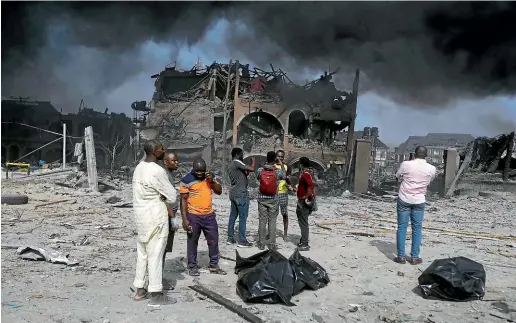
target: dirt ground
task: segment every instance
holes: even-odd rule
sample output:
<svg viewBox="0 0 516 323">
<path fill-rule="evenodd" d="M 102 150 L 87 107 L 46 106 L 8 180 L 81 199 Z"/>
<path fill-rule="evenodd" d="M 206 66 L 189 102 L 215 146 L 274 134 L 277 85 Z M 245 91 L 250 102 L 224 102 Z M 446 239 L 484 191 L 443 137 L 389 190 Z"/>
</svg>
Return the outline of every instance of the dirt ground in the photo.
<svg viewBox="0 0 516 323">
<path fill-rule="evenodd" d="M 178 300 L 177 304 L 152 310 L 143 302 L 134 302 L 130 288 L 134 277 L 136 257 L 135 234 L 131 208 L 115 208 L 105 202 L 113 195 L 131 203 L 130 184 L 120 186 L 121 191 L 110 191 L 103 194 L 65 188 L 49 183 L 17 183 L 2 181 L 2 194 L 15 193 L 29 195 L 29 204 L 18 206 L 3 205 L 1 211 L 2 273 L 2 321 L 11 323 L 24 322 L 180 322 L 245 322 L 239 316 L 188 288 L 192 284 L 199 283 L 248 309 L 266 322 L 495 322 L 504 322 L 511 318 L 516 321 L 516 238 L 506 239 L 475 237 L 470 235 L 490 234 L 515 235 L 516 196 L 460 198 L 429 201 L 424 226 L 457 231 L 444 233 L 434 229 L 424 229 L 422 255 L 425 261 L 421 266 L 400 265 L 391 261 L 395 254 L 395 205 L 393 201 L 357 197 L 319 198 L 319 210 L 311 219 L 311 251 L 303 253 L 322 265 L 329 273 L 331 284 L 317 291 L 305 291 L 292 299 L 298 306 L 244 304 L 237 295 L 233 260 L 221 259 L 221 267 L 228 271 L 227 277 L 204 273 L 195 280 L 185 274 L 186 234 L 181 229 L 176 235 L 173 253 L 167 257 L 165 277 L 176 288 L 168 293 Z M 487 293 L 483 301 L 455 303 L 421 298 L 416 279 L 432 260 L 463 255 L 483 264 L 487 273 Z M 32 245 L 52 248 L 68 254 L 81 263 L 76 267 L 19 259 L 13 246 Z M 235 259 L 235 247 L 225 245 L 229 205 L 227 195 L 213 199 L 219 222 L 221 256 Z M 282 254 L 290 257 L 299 238 L 299 229 L 295 216 L 295 201 L 291 198 L 289 207 L 290 233 L 289 242 L 284 242 L 277 231 Z M 258 223 L 256 200 L 251 202 L 247 234 L 256 238 Z M 200 266 L 208 263 L 206 241 L 200 238 Z M 258 252 L 258 248 L 238 249 L 244 257 Z M 314 223 L 340 219 L 342 224 L 325 224 L 322 229 Z M 36 207 L 37 205 L 60 200 L 69 200 L 58 204 Z M 371 233 L 371 237 L 359 236 L 355 233 Z M 278 229 L 283 228 L 278 217 Z M 407 240 L 407 251 L 411 248 Z"/>
</svg>

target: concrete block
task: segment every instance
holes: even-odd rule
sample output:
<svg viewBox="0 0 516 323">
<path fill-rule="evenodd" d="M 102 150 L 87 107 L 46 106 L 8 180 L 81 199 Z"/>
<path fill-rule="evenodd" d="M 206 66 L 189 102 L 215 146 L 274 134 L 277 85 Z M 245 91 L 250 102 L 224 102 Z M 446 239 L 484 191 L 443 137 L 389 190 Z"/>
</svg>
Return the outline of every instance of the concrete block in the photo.
<svg viewBox="0 0 516 323">
<path fill-rule="evenodd" d="M 444 187 L 442 187 L 441 195 L 444 196 L 448 190 L 456 175 L 459 165 L 459 157 L 458 153 L 456 149 L 449 149 L 444 151 Z"/>
<path fill-rule="evenodd" d="M 353 182 L 353 191 L 357 193 L 367 193 L 368 189 L 369 179 L 369 172 L 371 153 L 371 142 L 366 140 L 356 140 L 355 145 L 354 163 Z"/>
</svg>

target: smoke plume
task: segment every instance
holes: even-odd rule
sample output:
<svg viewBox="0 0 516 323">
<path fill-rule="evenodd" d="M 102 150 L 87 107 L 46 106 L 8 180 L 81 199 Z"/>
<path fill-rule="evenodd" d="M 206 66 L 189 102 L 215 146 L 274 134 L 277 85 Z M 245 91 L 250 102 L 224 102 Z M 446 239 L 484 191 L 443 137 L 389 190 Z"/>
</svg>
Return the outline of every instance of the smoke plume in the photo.
<svg viewBox="0 0 516 323">
<path fill-rule="evenodd" d="M 438 107 L 458 98 L 480 98 L 498 95 L 515 95 L 516 84 L 516 2 L 364 2 L 357 2 L 150 2 L 2 2 L 2 95 L 29 95 L 49 100 L 65 110 L 77 106 L 81 97 L 89 97 L 101 104 L 108 94 L 142 71 L 152 74 L 156 70 L 148 70 L 152 63 L 142 57 L 141 47 L 145 42 L 195 44 L 218 19 L 225 18 L 233 25 L 225 39 L 233 52 L 239 52 L 256 64 L 266 67 L 269 62 L 288 64 L 287 70 L 303 67 L 327 69 L 329 64 L 342 67 L 343 71 L 351 71 L 358 67 L 363 71 L 361 90 L 368 89 L 389 97 L 398 102 L 415 107 Z"/>
</svg>

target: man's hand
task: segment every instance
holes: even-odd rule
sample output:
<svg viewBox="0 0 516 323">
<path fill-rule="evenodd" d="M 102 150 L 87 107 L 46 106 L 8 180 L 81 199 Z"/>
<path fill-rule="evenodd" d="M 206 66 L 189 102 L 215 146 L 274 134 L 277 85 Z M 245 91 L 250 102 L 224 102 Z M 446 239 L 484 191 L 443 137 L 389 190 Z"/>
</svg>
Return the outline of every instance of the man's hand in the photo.
<svg viewBox="0 0 516 323">
<path fill-rule="evenodd" d="M 294 186 L 290 185 L 289 184 L 288 189 L 291 191 L 295 191 L 296 189 Z"/>
<path fill-rule="evenodd" d="M 175 216 L 176 216 L 172 206 L 170 204 L 166 203 L 168 214 L 170 218 L 175 218 Z M 161 200 L 161 197 L 160 198 Z"/>
<path fill-rule="evenodd" d="M 207 179 L 208 183 L 213 183 L 213 179 L 212 174 L 211 172 L 207 172 L 206 177 L 206 181 Z"/>
<path fill-rule="evenodd" d="M 182 224 L 184 230 L 189 233 L 192 231 L 192 228 L 190 223 L 187 219 L 183 219 Z"/>
</svg>

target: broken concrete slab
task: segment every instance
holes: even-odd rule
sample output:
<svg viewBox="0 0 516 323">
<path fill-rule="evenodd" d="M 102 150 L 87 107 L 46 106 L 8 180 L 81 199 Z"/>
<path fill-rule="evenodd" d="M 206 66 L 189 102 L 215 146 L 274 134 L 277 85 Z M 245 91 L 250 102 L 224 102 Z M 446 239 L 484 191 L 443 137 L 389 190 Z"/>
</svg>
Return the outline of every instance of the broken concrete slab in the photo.
<svg viewBox="0 0 516 323">
<path fill-rule="evenodd" d="M 505 197 L 505 194 L 503 192 L 489 191 L 480 191 L 478 194 L 479 196 L 491 198 L 501 198 Z"/>
</svg>

